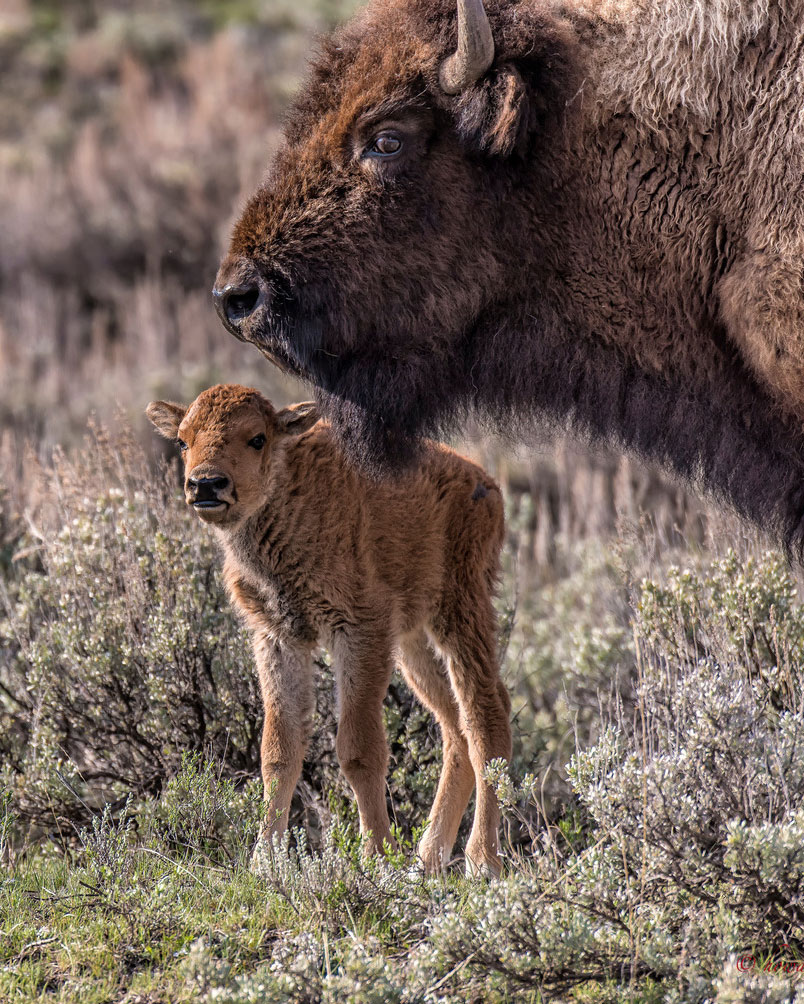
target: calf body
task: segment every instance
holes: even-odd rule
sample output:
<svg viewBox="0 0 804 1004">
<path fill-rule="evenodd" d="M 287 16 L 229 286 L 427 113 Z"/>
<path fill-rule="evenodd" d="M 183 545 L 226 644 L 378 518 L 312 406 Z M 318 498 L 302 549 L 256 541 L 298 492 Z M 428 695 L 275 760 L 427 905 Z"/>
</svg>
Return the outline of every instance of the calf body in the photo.
<svg viewBox="0 0 804 1004">
<path fill-rule="evenodd" d="M 361 830 L 375 851 L 391 836 L 384 792 L 388 750 L 382 719 L 382 704 L 395 663 L 421 701 L 438 718 L 443 740 L 443 767 L 427 830 L 418 850 L 428 872 L 445 867 L 473 788 L 478 787 L 474 823 L 466 850 L 467 870 L 496 874 L 500 868 L 497 844 L 498 810 L 494 794 L 481 776 L 488 760 L 510 756 L 509 700 L 498 674 L 495 615 L 492 600 L 504 527 L 502 499 L 497 485 L 480 468 L 441 445 L 427 444 L 416 469 L 392 481 L 371 482 L 345 459 L 328 424 L 318 421 L 313 405 L 299 405 L 277 413 L 257 391 L 229 385 L 206 390 L 187 410 L 161 401 L 150 405 L 147 413 L 163 435 L 179 440 L 184 454 L 187 500 L 205 521 L 215 524 L 224 548 L 226 589 L 250 628 L 264 701 L 265 719 L 262 746 L 263 779 L 272 809 L 268 835 L 284 830 L 309 737 L 313 704 L 313 651 L 321 643 L 332 653 L 339 695 L 337 757 L 357 799 Z"/>
</svg>

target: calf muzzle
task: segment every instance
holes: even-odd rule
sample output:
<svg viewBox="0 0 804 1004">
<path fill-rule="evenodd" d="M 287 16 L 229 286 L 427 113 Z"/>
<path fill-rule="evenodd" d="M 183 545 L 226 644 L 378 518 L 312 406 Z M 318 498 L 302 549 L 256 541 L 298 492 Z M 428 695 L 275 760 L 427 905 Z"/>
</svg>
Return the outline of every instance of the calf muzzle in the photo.
<svg viewBox="0 0 804 1004">
<path fill-rule="evenodd" d="M 226 501 L 220 498 L 220 493 L 226 490 L 230 483 L 228 477 L 218 476 L 211 477 L 187 478 L 187 493 L 188 501 L 197 509 L 212 508 L 223 505 L 229 505 Z"/>
</svg>

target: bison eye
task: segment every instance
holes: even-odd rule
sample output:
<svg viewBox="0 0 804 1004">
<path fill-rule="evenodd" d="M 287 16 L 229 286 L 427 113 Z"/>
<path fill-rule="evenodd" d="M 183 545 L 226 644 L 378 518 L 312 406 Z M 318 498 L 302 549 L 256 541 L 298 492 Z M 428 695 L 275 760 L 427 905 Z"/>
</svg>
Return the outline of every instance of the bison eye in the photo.
<svg viewBox="0 0 804 1004">
<path fill-rule="evenodd" d="M 261 450 L 265 444 L 265 435 L 259 433 L 258 435 L 249 440 L 247 445 L 248 445 L 256 450 Z"/>
<path fill-rule="evenodd" d="M 188 448 L 187 444 L 182 440 L 181 439 L 177 439 L 177 444 L 182 452 L 186 451 Z"/>
<path fill-rule="evenodd" d="M 380 158 L 389 158 L 398 154 L 402 147 L 402 139 L 399 134 L 393 131 L 383 131 L 376 136 L 371 146 L 367 149 L 367 155 Z"/>
</svg>

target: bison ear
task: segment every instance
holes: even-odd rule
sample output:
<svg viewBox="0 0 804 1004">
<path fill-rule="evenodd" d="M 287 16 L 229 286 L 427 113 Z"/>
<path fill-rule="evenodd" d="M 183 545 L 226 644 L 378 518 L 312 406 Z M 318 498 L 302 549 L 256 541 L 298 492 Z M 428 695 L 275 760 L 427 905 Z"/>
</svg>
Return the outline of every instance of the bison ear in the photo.
<svg viewBox="0 0 804 1004">
<path fill-rule="evenodd" d="M 460 95 L 458 103 L 458 134 L 466 141 L 481 151 L 500 156 L 509 156 L 525 138 L 529 112 L 527 91 L 520 73 L 512 64 L 506 64 L 487 75 Z"/>
<path fill-rule="evenodd" d="M 173 440 L 177 438 L 179 427 L 186 413 L 187 409 L 179 405 L 163 401 L 156 401 L 149 404 L 146 409 L 146 415 L 161 435 L 168 439 Z"/>
<path fill-rule="evenodd" d="M 280 432 L 292 435 L 299 435 L 313 426 L 320 419 L 319 411 L 315 402 L 306 402 L 292 405 L 278 412 L 276 418 Z"/>
</svg>

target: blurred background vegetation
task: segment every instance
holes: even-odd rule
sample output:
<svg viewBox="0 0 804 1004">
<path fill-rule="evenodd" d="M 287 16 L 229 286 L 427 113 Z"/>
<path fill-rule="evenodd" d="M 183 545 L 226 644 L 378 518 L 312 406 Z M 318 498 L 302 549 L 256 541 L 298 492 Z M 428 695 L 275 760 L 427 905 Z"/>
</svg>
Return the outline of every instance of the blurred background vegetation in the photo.
<svg viewBox="0 0 804 1004">
<path fill-rule="evenodd" d="M 507 497 L 508 526 L 500 600 L 502 670 L 513 697 L 515 748 L 510 771 L 496 778 L 506 810 L 504 853 L 515 870 L 509 888 L 424 887 L 364 870 L 347 835 L 355 810 L 335 761 L 332 683 L 322 654 L 316 733 L 292 812 L 314 850 L 288 851 L 266 888 L 244 869 L 257 821 L 260 704 L 246 639 L 224 600 L 213 537 L 184 510 L 175 462 L 147 429 L 143 409 L 154 396 L 188 400 L 215 381 L 243 381 L 283 404 L 309 395 L 220 328 L 208 295 L 230 224 L 280 143 L 282 115 L 303 76 L 314 38 L 351 13 L 357 0 L 60 0 L 2 0 L 0 21 L 0 870 L 0 927 L 15 932 L 0 948 L 0 998 L 81 1000 L 370 1000 L 354 987 L 376 982 L 379 1000 L 523 1000 L 593 981 L 604 999 L 659 999 L 672 984 L 679 1000 L 710 999 L 720 974 L 725 1001 L 749 1000 L 726 958 L 739 946 L 802 939 L 802 776 L 795 751 L 804 732 L 800 679 L 802 629 L 799 576 L 729 517 L 630 459 L 551 439 L 518 446 L 469 435 L 462 445 L 500 479 Z M 396 677 L 385 706 L 392 753 L 388 793 L 403 845 L 426 816 L 440 762 L 437 730 Z M 692 690 L 709 702 L 703 723 Z M 750 1000 L 777 1000 L 762 986 Z M 132 979 L 147 989 L 124 997 Z M 89 957 L 105 944 L 102 966 Z"/>
<path fill-rule="evenodd" d="M 290 0 L 187 0 L 169 3 L 49 2 L 6 0 L 0 9 L 0 211 L 4 226 L 0 248 L 0 362 L 3 384 L 0 418 L 5 435 L 51 445 L 80 439 L 90 410 L 110 421 L 120 409 L 139 425 L 143 404 L 156 392 L 188 397 L 219 378 L 257 379 L 273 394 L 295 396 L 299 388 L 280 387 L 255 354 L 225 335 L 211 309 L 209 293 L 230 221 L 243 198 L 256 186 L 278 141 L 282 114 L 305 69 L 312 38 L 349 12 L 350 0 L 295 3 Z"/>
</svg>

